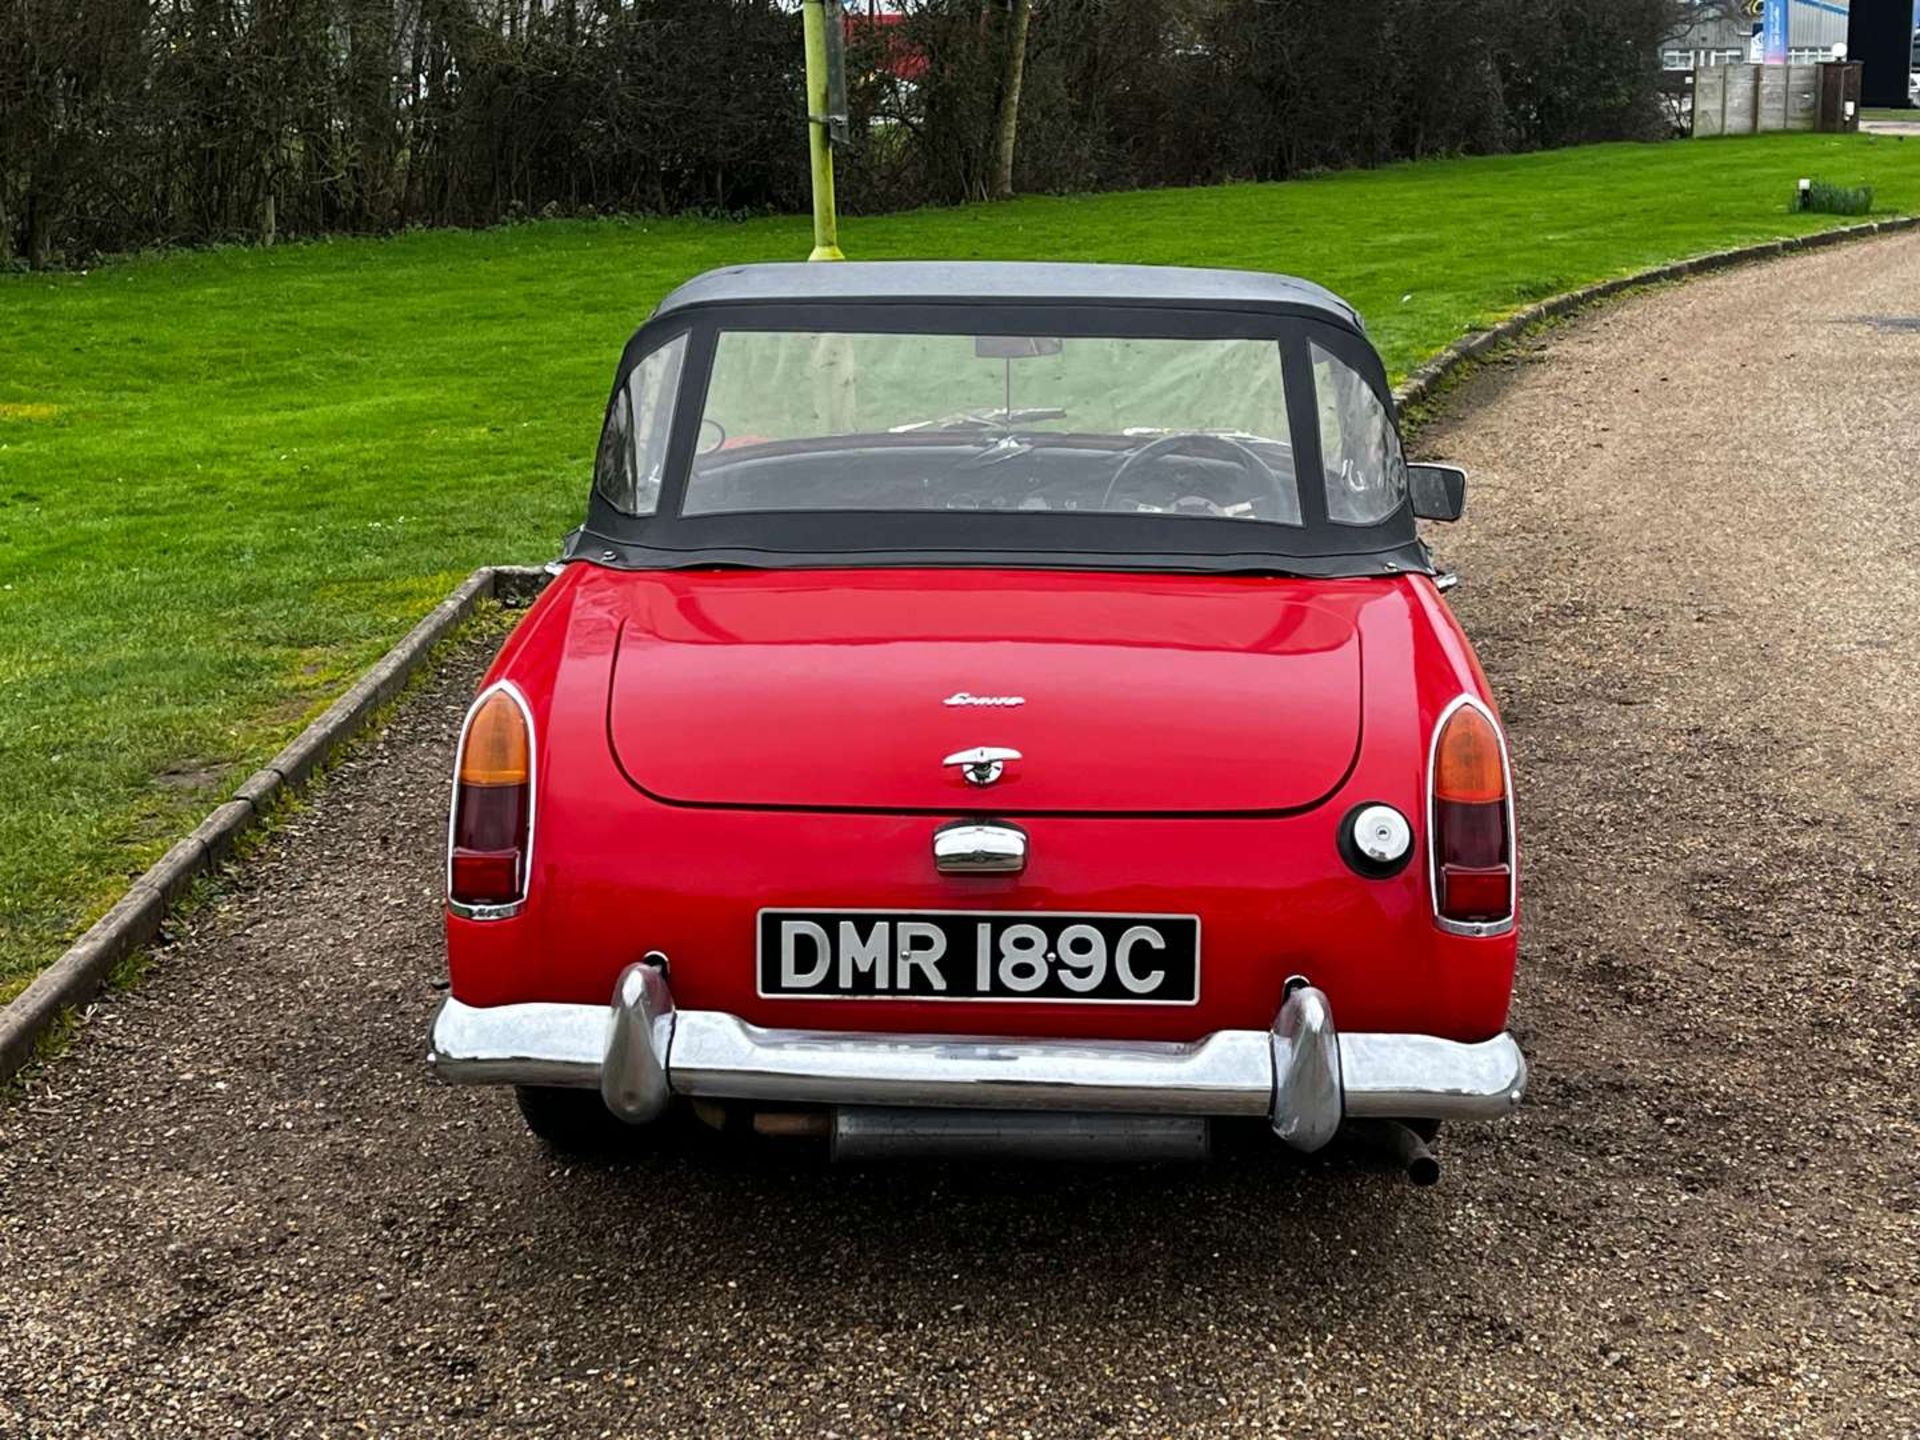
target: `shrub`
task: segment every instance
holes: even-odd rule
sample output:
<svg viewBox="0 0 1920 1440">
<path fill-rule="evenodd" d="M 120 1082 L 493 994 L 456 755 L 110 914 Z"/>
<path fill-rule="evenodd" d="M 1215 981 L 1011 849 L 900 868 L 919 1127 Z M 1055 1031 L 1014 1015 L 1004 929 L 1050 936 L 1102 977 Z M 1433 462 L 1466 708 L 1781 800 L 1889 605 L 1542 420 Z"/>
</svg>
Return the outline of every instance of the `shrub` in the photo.
<svg viewBox="0 0 1920 1440">
<path fill-rule="evenodd" d="M 1865 215 L 1872 209 L 1873 192 L 1870 186 L 1843 186 L 1816 179 L 1803 189 L 1796 188 L 1792 209 L 1798 212 L 1825 213 L 1843 215 Z"/>
</svg>

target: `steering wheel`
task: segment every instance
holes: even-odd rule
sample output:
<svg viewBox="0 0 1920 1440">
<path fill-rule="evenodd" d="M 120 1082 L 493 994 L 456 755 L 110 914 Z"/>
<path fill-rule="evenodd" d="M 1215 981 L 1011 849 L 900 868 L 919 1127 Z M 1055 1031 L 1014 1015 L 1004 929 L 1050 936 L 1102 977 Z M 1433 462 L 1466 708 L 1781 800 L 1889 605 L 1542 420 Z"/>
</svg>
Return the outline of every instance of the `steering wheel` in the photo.
<svg viewBox="0 0 1920 1440">
<path fill-rule="evenodd" d="M 1145 466 L 1178 452 L 1206 455 L 1236 463 L 1253 481 L 1264 485 L 1274 498 L 1276 519 L 1286 519 L 1294 507 L 1279 474 L 1248 446 L 1232 437 L 1206 432 L 1176 432 L 1159 437 L 1136 450 L 1122 461 L 1110 479 L 1101 503 L 1102 511 L 1110 510 L 1113 498 L 1124 482 Z"/>
</svg>

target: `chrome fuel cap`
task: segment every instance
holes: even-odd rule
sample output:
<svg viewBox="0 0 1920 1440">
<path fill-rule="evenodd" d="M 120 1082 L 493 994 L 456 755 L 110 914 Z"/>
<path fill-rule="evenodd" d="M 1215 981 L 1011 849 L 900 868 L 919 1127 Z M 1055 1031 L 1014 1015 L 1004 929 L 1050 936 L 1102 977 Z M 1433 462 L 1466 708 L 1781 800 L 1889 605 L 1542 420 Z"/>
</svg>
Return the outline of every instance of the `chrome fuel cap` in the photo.
<svg viewBox="0 0 1920 1440">
<path fill-rule="evenodd" d="M 1408 853 L 1412 840 L 1411 826 L 1405 816 L 1391 806 L 1378 804 L 1365 807 L 1352 820 L 1352 836 L 1355 847 L 1366 859 L 1380 865 L 1396 864 Z"/>
</svg>

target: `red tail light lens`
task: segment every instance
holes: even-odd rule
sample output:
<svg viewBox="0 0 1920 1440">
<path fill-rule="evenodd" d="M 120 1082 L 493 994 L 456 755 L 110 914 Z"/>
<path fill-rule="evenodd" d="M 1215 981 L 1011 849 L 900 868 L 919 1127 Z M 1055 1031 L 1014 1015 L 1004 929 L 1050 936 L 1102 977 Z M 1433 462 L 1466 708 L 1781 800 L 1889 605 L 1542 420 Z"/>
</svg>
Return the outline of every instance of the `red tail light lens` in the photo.
<svg viewBox="0 0 1920 1440">
<path fill-rule="evenodd" d="M 1431 781 L 1431 839 L 1435 909 L 1440 921 L 1475 927 L 1500 926 L 1513 916 L 1513 856 L 1504 744 L 1492 717 L 1474 703 L 1464 701 L 1454 706 L 1443 720 L 1435 740 Z"/>
<path fill-rule="evenodd" d="M 531 838 L 533 787 L 531 722 L 518 692 L 503 684 L 484 693 L 470 712 L 461 739 L 450 832 L 449 899 L 457 905 L 473 907 L 512 907 L 525 899 Z"/>
</svg>

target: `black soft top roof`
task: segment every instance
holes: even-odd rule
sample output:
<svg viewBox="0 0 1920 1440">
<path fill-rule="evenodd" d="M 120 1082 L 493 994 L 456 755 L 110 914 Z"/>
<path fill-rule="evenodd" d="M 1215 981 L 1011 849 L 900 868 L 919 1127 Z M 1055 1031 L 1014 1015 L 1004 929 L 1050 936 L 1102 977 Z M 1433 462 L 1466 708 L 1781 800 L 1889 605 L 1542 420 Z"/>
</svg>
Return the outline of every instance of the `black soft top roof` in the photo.
<svg viewBox="0 0 1920 1440">
<path fill-rule="evenodd" d="M 1362 328 L 1357 311 L 1330 291 L 1307 280 L 1266 272 L 1118 264 L 963 261 L 761 263 L 707 271 L 677 288 L 659 302 L 655 319 L 696 306 L 800 302 L 1033 302 L 1200 306 L 1311 312 L 1358 330 Z"/>
<path fill-rule="evenodd" d="M 979 565 L 1343 576 L 1432 572 L 1408 503 L 1372 525 L 1335 524 L 1327 513 L 1311 343 L 1353 369 L 1394 414 L 1386 372 L 1353 307 L 1309 281 L 1265 272 L 1049 262 L 899 261 L 774 263 L 730 267 L 700 274 L 669 294 L 626 346 L 610 398 L 610 428 L 634 368 L 668 343 L 682 346 L 657 506 L 646 515 L 623 511 L 595 484 L 584 525 L 569 538 L 567 556 L 625 568 Z M 719 334 L 731 327 L 924 334 L 1099 336 L 1267 340 L 1278 345 L 1285 381 L 1288 430 L 1303 512 L 1300 525 L 1250 524 L 1241 519 L 1156 514 L 979 510 L 767 510 L 682 513 Z"/>
</svg>

